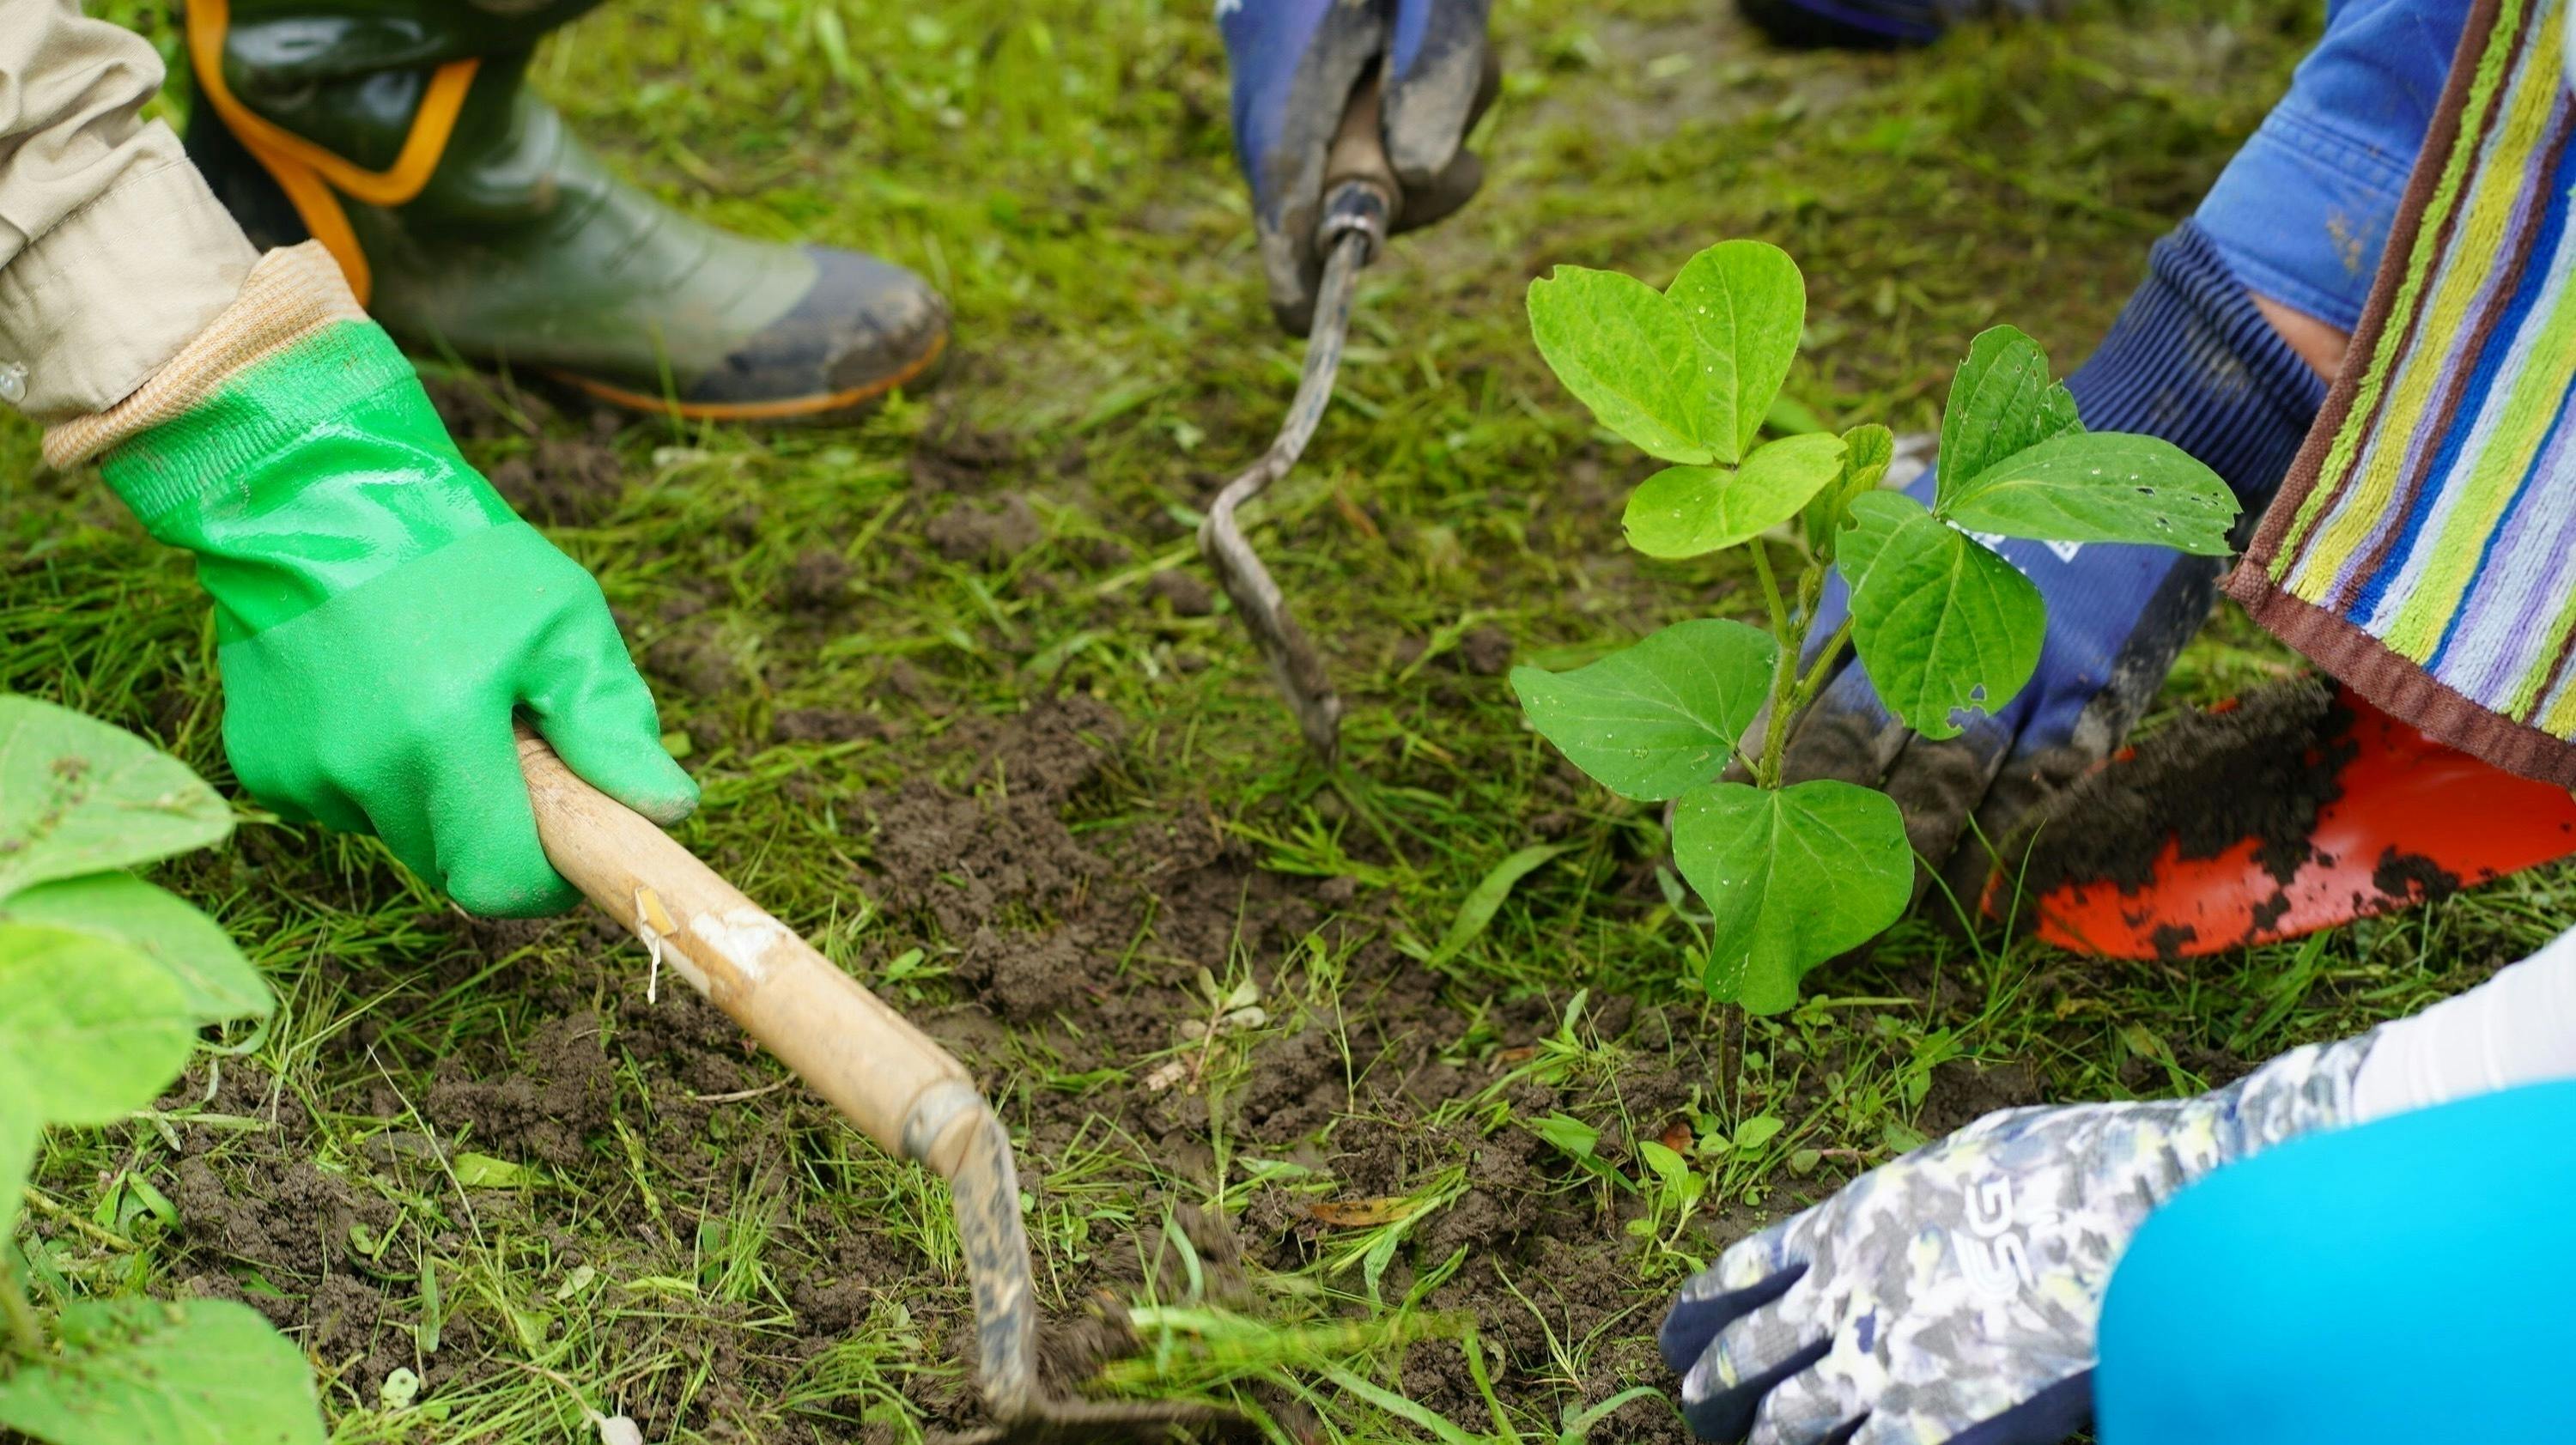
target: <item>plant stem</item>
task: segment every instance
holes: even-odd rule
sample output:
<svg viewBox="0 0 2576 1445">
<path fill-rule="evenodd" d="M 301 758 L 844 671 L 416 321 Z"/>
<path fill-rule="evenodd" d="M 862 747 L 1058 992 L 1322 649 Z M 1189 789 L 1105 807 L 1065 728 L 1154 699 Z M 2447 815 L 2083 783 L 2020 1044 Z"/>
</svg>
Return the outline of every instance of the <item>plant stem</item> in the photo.
<svg viewBox="0 0 2576 1445">
<path fill-rule="evenodd" d="M 1853 626 L 1853 620 L 1848 615 L 1817 654 L 1815 662 L 1799 685 L 1795 697 L 1795 707 L 1802 707 L 1821 689 L 1826 671 L 1849 640 Z"/>
<path fill-rule="evenodd" d="M 1751 541 L 1750 551 L 1767 606 L 1772 630 L 1776 639 L 1785 640 L 1791 617 L 1768 556 L 1768 545 L 1765 539 L 1758 536 Z"/>
<path fill-rule="evenodd" d="M 16 1246 L 12 1240 L 0 1238 L 0 1315 L 5 1315 L 12 1353 L 19 1358 L 35 1358 L 43 1352 L 44 1338 L 41 1323 L 20 1284 L 14 1262 Z"/>
<path fill-rule="evenodd" d="M 1784 687 L 1776 683 L 1771 717 L 1777 725 L 1766 731 L 1760 775 L 1777 779 L 1787 737 L 1797 717 L 1820 690 L 1830 667 L 1848 641 L 1853 623 L 1848 615 L 1819 651 L 1807 672 Z M 1796 628 L 1797 640 L 1782 656 L 1783 672 L 1793 669 L 1797 650 L 1803 649 L 1806 620 L 1801 618 Z"/>
<path fill-rule="evenodd" d="M 1770 720 L 1762 753 L 1753 770 L 1754 785 L 1767 789 L 1778 787 L 1780 760 L 1789 720 L 1794 710 L 1792 697 L 1797 683 L 1797 665 L 1804 628 L 1804 620 L 1787 606 L 1769 558 L 1767 541 L 1757 536 L 1749 547 L 1770 615 L 1770 627 L 1777 649 L 1770 701 Z"/>
</svg>

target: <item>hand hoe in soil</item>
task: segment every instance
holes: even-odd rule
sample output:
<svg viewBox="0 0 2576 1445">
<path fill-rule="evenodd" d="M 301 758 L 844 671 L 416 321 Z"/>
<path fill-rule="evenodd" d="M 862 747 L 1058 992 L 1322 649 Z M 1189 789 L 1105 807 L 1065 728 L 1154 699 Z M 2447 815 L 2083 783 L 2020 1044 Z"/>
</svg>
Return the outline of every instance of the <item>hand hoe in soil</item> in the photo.
<svg viewBox="0 0 2576 1445">
<path fill-rule="evenodd" d="M 1328 763 L 1337 753 L 1341 705 L 1318 652 L 1288 612 L 1281 591 L 1238 527 L 1237 510 L 1291 470 L 1329 406 L 1351 319 L 1358 276 L 1386 240 L 1398 191 L 1379 138 L 1380 99 L 1373 79 L 1356 94 L 1328 156 L 1326 189 L 1316 242 L 1326 255 L 1298 388 L 1276 438 L 1262 457 L 1219 492 L 1198 533 L 1201 550 L 1257 642 L 1313 753 Z"/>
<path fill-rule="evenodd" d="M 2505 772 L 2387 715 L 2350 690 L 2305 679 L 2264 688 L 2172 723 L 2072 786 L 2049 811 L 2019 885 L 2040 938 L 2071 950 L 2131 959 L 2193 956 L 2299 936 L 2415 903 L 2576 853 L 2576 801 L 2567 790 Z M 2008 869 L 1988 890 L 1985 911 L 1998 916 L 2011 901 L 2018 882 Z"/>
<path fill-rule="evenodd" d="M 1050 1397 L 1037 1379 L 1031 1260 L 1008 1135 L 961 1065 L 929 1038 L 647 820 L 577 778 L 541 739 L 522 727 L 518 751 L 548 860 L 597 907 L 632 931 L 654 958 L 706 996 L 881 1147 L 924 1165 L 949 1181 L 977 1316 L 978 1388 L 995 1424 L 961 1439 L 1039 1445 L 1061 1442 L 1178 1441 L 1194 1430 L 1231 1430 L 1240 1418 L 1211 1407 L 1185 1402 L 1101 1402 Z"/>
</svg>

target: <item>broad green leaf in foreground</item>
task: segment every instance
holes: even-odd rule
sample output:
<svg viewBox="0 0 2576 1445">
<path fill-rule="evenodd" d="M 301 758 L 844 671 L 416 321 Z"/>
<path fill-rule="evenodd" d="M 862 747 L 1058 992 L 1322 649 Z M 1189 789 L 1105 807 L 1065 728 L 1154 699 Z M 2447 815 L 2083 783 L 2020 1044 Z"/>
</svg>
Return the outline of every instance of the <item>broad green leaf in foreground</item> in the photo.
<svg viewBox="0 0 2576 1445">
<path fill-rule="evenodd" d="M 1938 458 L 1940 495 L 1944 501 L 1955 484 L 1972 479 L 1997 462 L 2053 436 L 2081 429 L 2070 394 L 2051 381 L 2046 355 L 2036 341 L 2014 327 L 1997 325 L 1977 335 L 1955 375 L 1942 420 Z"/>
<path fill-rule="evenodd" d="M 1816 494 L 1839 476 L 1844 442 L 1829 434 L 1807 434 L 1775 440 L 1754 450 L 1740 470 L 1706 466 L 1666 467 L 1632 492 L 1622 521 L 1631 545 L 1651 557 L 1682 559 L 1740 544 L 1796 516 Z"/>
<path fill-rule="evenodd" d="M 1911 729 L 1933 739 L 1957 736 L 1961 729 L 1951 715 L 1960 710 L 1997 711 L 2030 679 L 2044 636 L 2045 610 L 2037 588 L 2010 563 L 1903 495 L 1879 491 L 1856 499 L 1851 510 L 1855 526 L 1841 537 L 1838 566 L 1851 586 L 1854 646 L 1880 699 Z"/>
<path fill-rule="evenodd" d="M 61 1355 L 22 1363 L 0 1386 L 0 1425 L 56 1445 L 320 1445 L 325 1438 L 311 1373 L 302 1353 L 246 1305 L 203 1298 L 179 1303 L 127 1299 L 68 1303 L 60 1315 Z"/>
<path fill-rule="evenodd" d="M 1680 312 L 1663 294 L 1630 276 L 1560 264 L 1552 277 L 1531 282 L 1527 301 L 1534 341 L 1559 380 L 1607 427 L 1655 457 L 1678 463 L 1703 464 L 1718 459 L 1707 435 L 1699 345 Z"/>
<path fill-rule="evenodd" d="M 1809 549 L 1828 559 L 1836 552 L 1838 523 L 1854 499 L 1879 488 L 1894 458 L 1894 437 L 1889 428 L 1872 422 L 1851 428 L 1843 437 L 1844 447 L 1839 476 L 1807 504 L 1804 523 Z"/>
<path fill-rule="evenodd" d="M 1713 413 L 1705 425 L 1706 438 L 1719 462 L 1732 464 L 1750 452 L 1796 355 L 1807 305 L 1802 275 L 1792 259 L 1782 249 L 1759 241 L 1731 240 L 1703 249 L 1684 266 L 1665 293 L 1697 336 L 1701 352 L 1701 397 Z"/>
<path fill-rule="evenodd" d="M 0 897 L 39 882 L 147 862 L 220 841 L 231 830 L 231 813 L 221 798 L 182 764 L 129 733 L 61 707 L 23 696 L 0 696 Z"/>
<path fill-rule="evenodd" d="M 186 994 L 175 977 L 128 944 L 94 934 L 23 923 L 0 923 L 0 1055 L 13 1061 L 26 1082 L 30 1102 L 44 1123 L 100 1126 L 150 1104 L 179 1072 L 193 1043 L 195 1023 Z"/>
<path fill-rule="evenodd" d="M 1942 516 L 1969 530 L 2047 541 L 2143 543 L 2214 557 L 2231 552 L 2227 534 L 2240 509 L 2234 495 L 2215 473 L 2171 443 L 2153 437 L 2118 433 L 2076 433 L 2041 442 L 2003 459 L 1954 488 L 1945 487 L 1939 510 Z"/>
<path fill-rule="evenodd" d="M 1568 850 L 1568 845 L 1536 845 L 1515 851 L 1493 867 L 1464 900 L 1454 920 L 1427 961 L 1435 965 L 1449 961 L 1484 932 L 1516 884 L 1528 874 Z"/>
<path fill-rule="evenodd" d="M 1677 866 L 1708 907 L 1713 919 L 1707 981 L 1712 997 L 1734 1000 L 1755 1014 L 1778 1012 L 1795 1004 L 1799 979 L 1813 967 L 1874 937 L 1901 915 L 1911 896 L 1914 864 L 1896 803 L 1872 789 L 1820 779 L 1772 791 L 1735 783 L 1716 783 L 1683 795 L 1674 810 L 1673 845 Z"/>
<path fill-rule="evenodd" d="M 1554 674 L 1529 666 L 1515 668 L 1510 679 L 1532 724 L 1588 775 L 1622 797 L 1659 802 L 1719 776 L 1767 697 L 1777 653 L 1774 639 L 1759 629 L 1721 618 L 1680 622 L 1582 668 Z"/>
<path fill-rule="evenodd" d="M 266 1017 L 274 1001 L 261 976 L 219 925 L 179 897 L 119 870 L 42 884 L 0 901 L 0 921 L 39 924 L 123 940 L 169 972 L 182 986 L 195 1025 L 215 1024 L 248 1017 Z"/>
</svg>

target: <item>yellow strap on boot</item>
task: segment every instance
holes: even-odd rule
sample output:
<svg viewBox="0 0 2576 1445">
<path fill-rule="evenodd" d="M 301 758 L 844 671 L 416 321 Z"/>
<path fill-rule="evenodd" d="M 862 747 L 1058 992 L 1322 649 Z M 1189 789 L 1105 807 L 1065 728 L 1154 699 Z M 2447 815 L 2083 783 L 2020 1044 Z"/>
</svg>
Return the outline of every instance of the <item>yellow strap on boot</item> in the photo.
<svg viewBox="0 0 2576 1445">
<path fill-rule="evenodd" d="M 339 264 L 361 306 L 369 300 L 372 273 L 338 196 L 341 192 L 367 204 L 390 207 L 410 202 L 427 185 L 451 137 L 480 62 L 475 57 L 448 62 L 435 69 L 414 121 L 393 164 L 382 172 L 370 171 L 255 114 L 230 91 L 222 70 L 223 44 L 229 28 L 229 0 L 190 0 L 186 12 L 187 46 L 200 93 L 226 127 L 275 179 L 310 231 Z"/>
</svg>

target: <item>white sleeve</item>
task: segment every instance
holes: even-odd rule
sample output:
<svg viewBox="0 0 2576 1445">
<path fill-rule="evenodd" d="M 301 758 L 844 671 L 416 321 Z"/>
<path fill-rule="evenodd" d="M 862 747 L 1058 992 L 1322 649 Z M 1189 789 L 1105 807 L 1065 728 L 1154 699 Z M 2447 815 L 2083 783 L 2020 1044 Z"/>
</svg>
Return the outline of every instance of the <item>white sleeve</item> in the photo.
<svg viewBox="0 0 2576 1445">
<path fill-rule="evenodd" d="M 2421 1013 L 2382 1027 L 2354 1082 L 2356 1123 L 2517 1086 L 2576 1077 L 2576 930 L 2570 930 L 2531 957 L 2509 967 L 2476 988 L 2435 1005 Z"/>
</svg>

